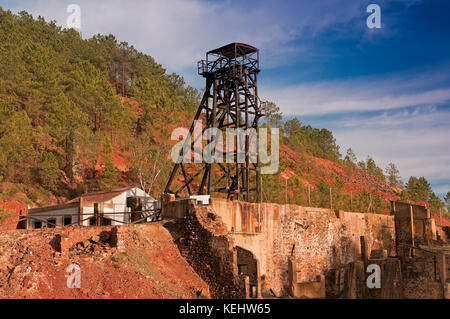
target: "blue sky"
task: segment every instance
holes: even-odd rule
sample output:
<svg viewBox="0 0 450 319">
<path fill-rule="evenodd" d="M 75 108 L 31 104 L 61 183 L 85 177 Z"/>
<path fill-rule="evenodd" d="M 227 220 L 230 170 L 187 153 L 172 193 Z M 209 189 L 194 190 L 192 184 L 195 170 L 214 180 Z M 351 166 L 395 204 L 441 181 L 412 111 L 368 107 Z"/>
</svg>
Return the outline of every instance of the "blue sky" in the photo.
<svg viewBox="0 0 450 319">
<path fill-rule="evenodd" d="M 196 61 L 202 58 L 207 50 L 232 42 L 245 42 L 261 49 L 260 98 L 275 101 L 287 117 L 297 116 L 302 122 L 332 130 L 344 152 L 350 146 L 361 160 L 371 155 L 380 167 L 384 167 L 391 161 L 396 163 L 405 182 L 410 176 L 425 176 L 431 183 L 435 191 L 441 195 L 450 190 L 450 21 L 450 0 L 358 0 L 236 1 L 176 0 L 168 1 L 64 0 L 6 1 L 0 0 L 0 5 L 15 12 L 23 10 L 52 19 L 64 26 L 68 15 L 66 8 L 71 2 L 81 6 L 81 33 L 86 37 L 99 33 L 111 33 L 153 57 L 169 71 L 182 74 L 190 85 L 201 88 L 204 80 L 195 72 Z M 381 29 L 370 29 L 366 27 L 367 7 L 371 2 L 381 6 Z"/>
</svg>

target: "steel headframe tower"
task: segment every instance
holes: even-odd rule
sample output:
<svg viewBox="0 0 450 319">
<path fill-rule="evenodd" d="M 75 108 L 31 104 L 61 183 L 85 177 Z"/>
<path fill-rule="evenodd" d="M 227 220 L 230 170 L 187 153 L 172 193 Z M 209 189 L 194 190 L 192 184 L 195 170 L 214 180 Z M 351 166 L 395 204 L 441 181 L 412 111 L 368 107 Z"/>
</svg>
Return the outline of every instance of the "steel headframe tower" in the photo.
<svg viewBox="0 0 450 319">
<path fill-rule="evenodd" d="M 258 97 L 257 77 L 259 72 L 259 50 L 249 45 L 240 43 L 232 43 L 206 53 L 206 60 L 198 61 L 198 71 L 206 80 L 205 91 L 190 130 L 190 136 L 195 136 L 196 121 L 202 121 L 202 135 L 208 128 L 217 128 L 223 132 L 230 128 L 240 129 L 244 132 L 243 137 L 234 137 L 234 147 L 223 154 L 235 160 L 224 163 L 206 163 L 203 158 L 201 163 L 176 163 L 168 181 L 165 192 L 180 197 L 180 193 L 186 190 L 189 195 L 209 195 L 215 192 L 226 194 L 228 199 L 235 199 L 256 202 L 261 202 L 261 197 L 258 146 L 258 121 L 263 115 L 264 106 Z M 191 139 L 191 151 L 194 155 L 203 153 L 198 148 L 198 141 Z M 256 133 L 256 141 L 248 135 L 249 129 Z M 238 160 L 238 150 L 245 150 L 244 156 L 239 157 L 243 160 Z M 250 154 L 250 142 L 254 144 L 252 154 Z M 189 150 L 189 143 L 187 139 L 185 145 Z M 179 173 L 182 178 L 181 182 L 177 177 Z M 207 141 L 214 142 L 214 136 Z M 180 151 L 180 156 L 184 153 Z"/>
</svg>

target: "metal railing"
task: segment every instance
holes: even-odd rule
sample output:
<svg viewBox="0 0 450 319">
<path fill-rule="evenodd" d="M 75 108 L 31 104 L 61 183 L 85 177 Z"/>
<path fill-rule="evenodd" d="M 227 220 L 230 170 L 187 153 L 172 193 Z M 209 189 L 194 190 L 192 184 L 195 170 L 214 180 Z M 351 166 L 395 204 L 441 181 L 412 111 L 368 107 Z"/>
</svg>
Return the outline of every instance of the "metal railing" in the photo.
<svg viewBox="0 0 450 319">
<path fill-rule="evenodd" d="M 118 222 L 121 225 L 127 225 L 136 224 L 144 222 L 152 222 L 160 220 L 161 213 L 160 209 L 152 209 L 148 210 L 119 212 L 112 212 L 81 214 L 88 217 L 72 222 L 74 219 L 78 219 L 81 215 L 77 214 L 51 214 L 41 213 L 22 215 L 18 214 L 8 215 L 5 216 L 4 220 L 9 220 L 12 218 L 18 217 L 19 219 L 5 223 L 0 222 L 0 229 L 7 226 L 15 224 L 17 225 L 18 229 L 29 229 L 30 221 L 41 222 L 42 224 L 41 228 L 56 228 L 72 226 L 107 226 L 104 221 L 111 222 L 115 222 L 116 227 Z M 72 223 L 64 224 L 64 219 L 70 218 Z M 122 220 L 115 217 L 117 216 L 123 216 Z M 89 225 L 84 225 L 85 221 L 89 221 Z M 21 223 L 25 223 L 24 227 L 19 227 Z M 58 219 L 62 220 L 60 224 L 57 221 Z M 31 229 L 35 229 L 33 226 Z"/>
</svg>

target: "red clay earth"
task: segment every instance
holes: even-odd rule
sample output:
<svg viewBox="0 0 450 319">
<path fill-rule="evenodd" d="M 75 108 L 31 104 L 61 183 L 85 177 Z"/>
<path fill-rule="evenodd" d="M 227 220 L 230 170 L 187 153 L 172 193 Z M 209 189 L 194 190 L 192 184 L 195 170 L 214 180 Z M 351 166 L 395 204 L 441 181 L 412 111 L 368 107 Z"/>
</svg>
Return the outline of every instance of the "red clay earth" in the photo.
<svg viewBox="0 0 450 319">
<path fill-rule="evenodd" d="M 71 227 L 63 229 L 27 230 L 12 230 L 0 232 L 0 298 L 206 298 L 210 297 L 208 286 L 194 271 L 181 255 L 168 231 L 159 222 L 155 223 L 123 227 Z M 81 289 L 67 287 L 67 267 L 75 262 L 81 269 Z"/>
</svg>

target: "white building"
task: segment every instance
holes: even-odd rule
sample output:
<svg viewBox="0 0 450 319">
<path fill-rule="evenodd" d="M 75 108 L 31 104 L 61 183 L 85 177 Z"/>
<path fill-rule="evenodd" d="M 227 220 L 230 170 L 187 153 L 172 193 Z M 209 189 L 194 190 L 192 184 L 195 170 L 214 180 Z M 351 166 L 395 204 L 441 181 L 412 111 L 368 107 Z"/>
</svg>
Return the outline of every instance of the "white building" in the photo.
<svg viewBox="0 0 450 319">
<path fill-rule="evenodd" d="M 83 195 L 64 204 L 39 208 L 29 209 L 27 213 L 27 229 L 34 229 L 47 227 L 50 228 L 72 225 L 90 226 L 97 225 L 123 225 L 135 222 L 156 220 L 159 218 L 160 206 L 160 202 L 155 199 L 138 187 L 129 187 L 119 189 L 89 193 Z"/>
</svg>

